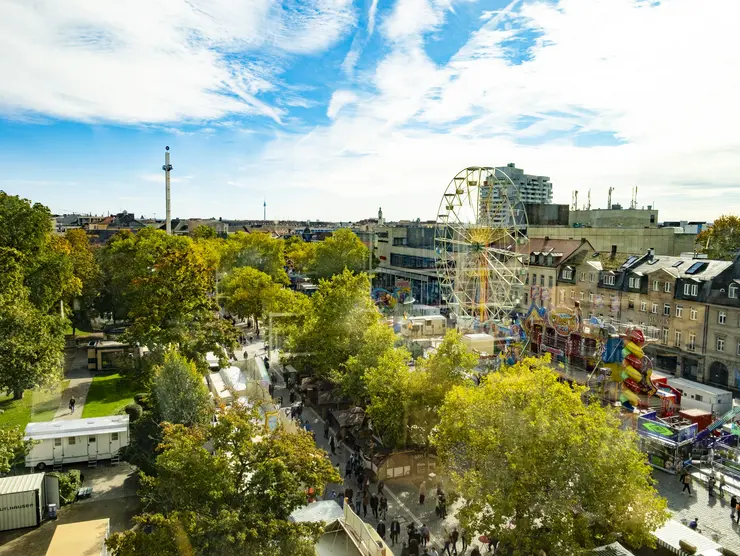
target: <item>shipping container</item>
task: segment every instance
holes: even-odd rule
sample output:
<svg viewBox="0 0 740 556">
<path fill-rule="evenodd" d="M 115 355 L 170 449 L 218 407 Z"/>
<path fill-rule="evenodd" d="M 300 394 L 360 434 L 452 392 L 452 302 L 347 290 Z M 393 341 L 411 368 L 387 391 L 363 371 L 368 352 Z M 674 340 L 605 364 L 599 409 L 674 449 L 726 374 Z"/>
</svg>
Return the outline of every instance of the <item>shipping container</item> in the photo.
<svg viewBox="0 0 740 556">
<path fill-rule="evenodd" d="M 45 474 L 41 473 L 13 476 L 0 478 L 0 531 L 36 526 L 40 524 L 45 514 L 46 501 L 44 483 Z"/>
</svg>

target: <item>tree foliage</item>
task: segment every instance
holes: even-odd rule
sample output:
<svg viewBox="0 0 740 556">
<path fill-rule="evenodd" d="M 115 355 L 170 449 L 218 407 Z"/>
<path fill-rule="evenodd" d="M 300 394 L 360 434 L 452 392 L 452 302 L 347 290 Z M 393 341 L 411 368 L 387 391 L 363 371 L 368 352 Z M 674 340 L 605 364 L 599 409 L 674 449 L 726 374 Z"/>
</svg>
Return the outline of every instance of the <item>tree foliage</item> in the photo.
<svg viewBox="0 0 740 556">
<path fill-rule="evenodd" d="M 381 318 L 369 295 L 370 285 L 368 277 L 364 274 L 357 275 L 346 270 L 330 279 L 320 281 L 318 289 L 310 299 L 310 309 L 302 327 L 294 329 L 288 339 L 287 350 L 290 354 L 289 359 L 294 366 L 322 378 L 329 378 L 332 372 L 340 369 L 350 357 L 357 354 L 362 345 L 362 340 L 366 331 Z"/>
<path fill-rule="evenodd" d="M 280 556 L 284 554 L 311 555 L 321 529 L 321 525 L 292 523 L 288 519 L 291 512 L 306 502 L 306 489 L 313 486 L 319 494 L 326 483 L 340 480 L 325 452 L 316 447 L 311 436 L 304 431 L 289 434 L 281 428 L 267 432 L 256 411 L 239 405 L 219 411 L 218 424 L 212 427 L 187 428 L 180 425 L 166 425 L 156 462 L 157 477 L 142 477 L 142 499 L 147 512 L 136 520 L 152 531 L 138 529 L 112 535 L 107 544 L 117 556 L 132 556 L 136 554 L 174 555 L 178 554 L 213 555 L 249 554 L 259 556 Z M 213 455 L 204 446 L 209 440 L 213 448 Z"/>
<path fill-rule="evenodd" d="M 721 216 L 715 220 L 711 226 L 701 231 L 696 238 L 696 243 L 700 251 L 707 254 L 710 259 L 727 260 L 732 260 L 740 249 L 740 217 L 731 214 Z"/>
<path fill-rule="evenodd" d="M 191 234 L 194 239 L 214 239 L 218 236 L 215 228 L 205 225 L 201 224 L 196 227 Z"/>
<path fill-rule="evenodd" d="M 24 259 L 23 255 L 11 249 L 0 247 L 0 274 L 3 278 L 0 282 L 0 390 L 12 391 L 16 399 L 22 398 L 24 391 L 35 386 L 49 386 L 61 380 L 62 360 L 64 345 L 64 324 L 60 315 L 44 313 L 30 301 L 30 290 L 23 283 L 23 274 L 21 264 Z"/>
<path fill-rule="evenodd" d="M 69 300 L 73 308 L 72 322 L 75 327 L 88 326 L 94 313 L 94 308 L 100 285 L 100 269 L 89 241 L 88 235 L 82 229 L 71 229 L 66 231 L 64 238 L 69 246 L 69 257 L 72 263 L 73 276 L 79 281 L 79 291 L 76 302 Z"/>
<path fill-rule="evenodd" d="M 308 263 L 309 273 L 318 279 L 327 278 L 340 274 L 346 269 L 354 273 L 358 273 L 368 268 L 369 251 L 355 233 L 348 229 L 339 229 L 323 241 L 316 244 L 313 255 Z"/>
<path fill-rule="evenodd" d="M 154 378 L 152 391 L 156 400 L 157 411 L 162 421 L 189 426 L 209 423 L 212 413 L 212 405 L 207 388 L 203 381 L 203 377 L 198 371 L 193 363 L 175 351 L 170 351 L 165 356 L 163 365 L 157 368 Z"/>
<path fill-rule="evenodd" d="M 380 434 L 384 444 L 389 447 L 398 448 L 406 446 L 408 438 L 409 418 L 412 399 L 412 370 L 408 367 L 409 353 L 401 347 L 386 351 L 382 354 L 374 366 L 366 369 L 364 375 L 364 383 L 368 392 L 369 402 L 367 406 L 367 412 L 372 421 L 374 427 Z"/>
<path fill-rule="evenodd" d="M 296 272 L 307 273 L 310 269 L 318 243 L 306 242 L 298 236 L 292 236 L 284 240 L 284 248 L 286 261 Z"/>
<path fill-rule="evenodd" d="M 258 270 L 270 276 L 276 283 L 288 285 L 289 281 L 285 269 L 284 243 L 268 234 L 259 232 L 253 233 L 238 232 L 228 237 L 224 251 L 223 266 L 225 270 L 243 267 L 250 267 Z"/>
<path fill-rule="evenodd" d="M 10 472 L 12 468 L 22 460 L 31 448 L 32 441 L 24 441 L 24 431 L 19 427 L 2 427 L 0 430 L 0 476 Z"/>
<path fill-rule="evenodd" d="M 633 546 L 654 543 L 651 533 L 667 519 L 665 500 L 657 495 L 645 455 L 638 450 L 634 432 L 620 430 L 620 421 L 612 409 L 582 403 L 583 388 L 561 383 L 548 365 L 549 359 L 528 358 L 514 366 L 488 376 L 479 387 L 467 385 L 453 387 L 440 410 L 441 422 L 436 430 L 435 441 L 441 459 L 464 503 L 459 514 L 463 527 L 499 538 L 517 555 L 545 553 L 552 556 L 573 554 L 620 538 Z"/>
<path fill-rule="evenodd" d="M 129 320 L 131 324 L 125 334 L 125 339 L 153 348 L 157 346 L 175 346 L 189 359 L 200 362 L 204 354 L 210 351 L 224 355 L 222 346 L 230 348 L 235 345 L 236 332 L 230 323 L 218 317 L 218 307 L 215 300 L 215 277 L 189 237 L 167 236 L 163 231 L 146 228 L 135 235 L 125 234 L 114 236 L 104 249 L 101 259 L 107 303 L 110 311 Z"/>
</svg>

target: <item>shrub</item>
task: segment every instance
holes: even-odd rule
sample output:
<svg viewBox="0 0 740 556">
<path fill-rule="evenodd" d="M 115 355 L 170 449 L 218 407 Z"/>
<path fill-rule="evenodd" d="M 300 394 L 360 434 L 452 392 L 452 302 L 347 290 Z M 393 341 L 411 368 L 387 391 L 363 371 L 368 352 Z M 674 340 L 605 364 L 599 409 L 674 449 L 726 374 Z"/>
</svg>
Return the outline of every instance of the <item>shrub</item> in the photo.
<svg viewBox="0 0 740 556">
<path fill-rule="evenodd" d="M 126 406 L 124 410 L 129 416 L 130 422 L 134 422 L 140 418 L 143 412 L 142 406 L 136 403 L 133 403 Z"/>
<path fill-rule="evenodd" d="M 59 481 L 59 489 L 60 505 L 62 506 L 75 502 L 77 493 L 82 483 L 80 471 L 76 469 L 72 469 L 66 472 L 52 472 L 48 474 L 57 477 Z"/>
<path fill-rule="evenodd" d="M 145 410 L 151 410 L 151 399 L 149 393 L 139 393 L 134 396 L 135 402 L 141 406 Z"/>
</svg>

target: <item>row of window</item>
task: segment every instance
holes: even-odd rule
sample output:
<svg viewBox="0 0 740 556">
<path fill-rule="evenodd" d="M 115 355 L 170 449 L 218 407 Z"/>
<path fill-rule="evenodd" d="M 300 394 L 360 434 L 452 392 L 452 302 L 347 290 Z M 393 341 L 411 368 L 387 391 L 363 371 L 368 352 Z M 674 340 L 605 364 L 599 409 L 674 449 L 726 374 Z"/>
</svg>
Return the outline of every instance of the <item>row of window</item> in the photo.
<svg viewBox="0 0 740 556">
<path fill-rule="evenodd" d="M 674 285 L 670 282 L 661 282 L 658 280 L 652 280 L 652 290 L 656 292 L 663 291 L 670 294 Z M 698 284 L 685 283 L 683 291 L 684 295 L 689 296 L 698 296 Z M 597 272 L 580 272 L 580 282 L 587 282 L 595 283 L 597 279 Z M 728 290 L 728 297 L 732 299 L 737 299 L 740 286 L 734 283 L 729 285 Z M 630 276 L 628 279 L 628 287 L 634 289 L 639 289 L 641 278 L 637 276 Z M 616 282 L 616 274 L 604 274 L 603 279 L 604 285 L 614 286 Z M 562 273 L 562 278 L 567 280 L 572 278 L 572 270 L 566 268 Z"/>
<path fill-rule="evenodd" d="M 75 437 L 67 437 L 68 445 L 72 446 L 76 444 L 77 438 Z M 62 447 L 62 438 L 54 438 L 54 447 Z M 115 432 L 110 435 L 111 436 L 110 440 L 114 442 L 119 440 L 119 433 Z M 88 444 L 92 444 L 96 442 L 96 436 L 88 436 Z"/>
<path fill-rule="evenodd" d="M 531 274 L 531 286 L 537 286 L 537 282 L 538 276 L 537 274 Z M 544 288 L 545 284 L 545 275 L 539 275 L 539 286 Z M 554 285 L 554 280 L 553 276 L 548 276 L 548 287 L 552 288 Z M 530 279 L 529 275 L 526 275 L 525 280 L 525 285 L 530 285 Z"/>
<path fill-rule="evenodd" d="M 394 266 L 408 268 L 414 268 L 431 269 L 436 268 L 436 260 L 433 258 L 397 254 L 391 253 L 391 265 Z"/>
</svg>

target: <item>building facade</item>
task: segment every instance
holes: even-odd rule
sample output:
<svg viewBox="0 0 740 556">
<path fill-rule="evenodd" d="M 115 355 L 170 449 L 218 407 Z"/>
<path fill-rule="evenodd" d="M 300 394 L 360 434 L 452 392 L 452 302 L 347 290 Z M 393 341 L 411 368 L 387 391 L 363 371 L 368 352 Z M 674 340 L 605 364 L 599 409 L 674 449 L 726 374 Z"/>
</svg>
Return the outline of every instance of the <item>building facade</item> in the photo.
<svg viewBox="0 0 740 556">
<path fill-rule="evenodd" d="M 481 198 L 490 199 L 492 204 L 501 200 L 506 192 L 511 199 L 518 197 L 521 203 L 540 204 L 550 204 L 552 200 L 552 184 L 549 177 L 525 174 L 523 170 L 515 167 L 515 163 L 510 163 L 503 167 L 497 167 L 498 171 L 508 177 L 493 180 L 480 186 L 480 192 Z"/>
</svg>

